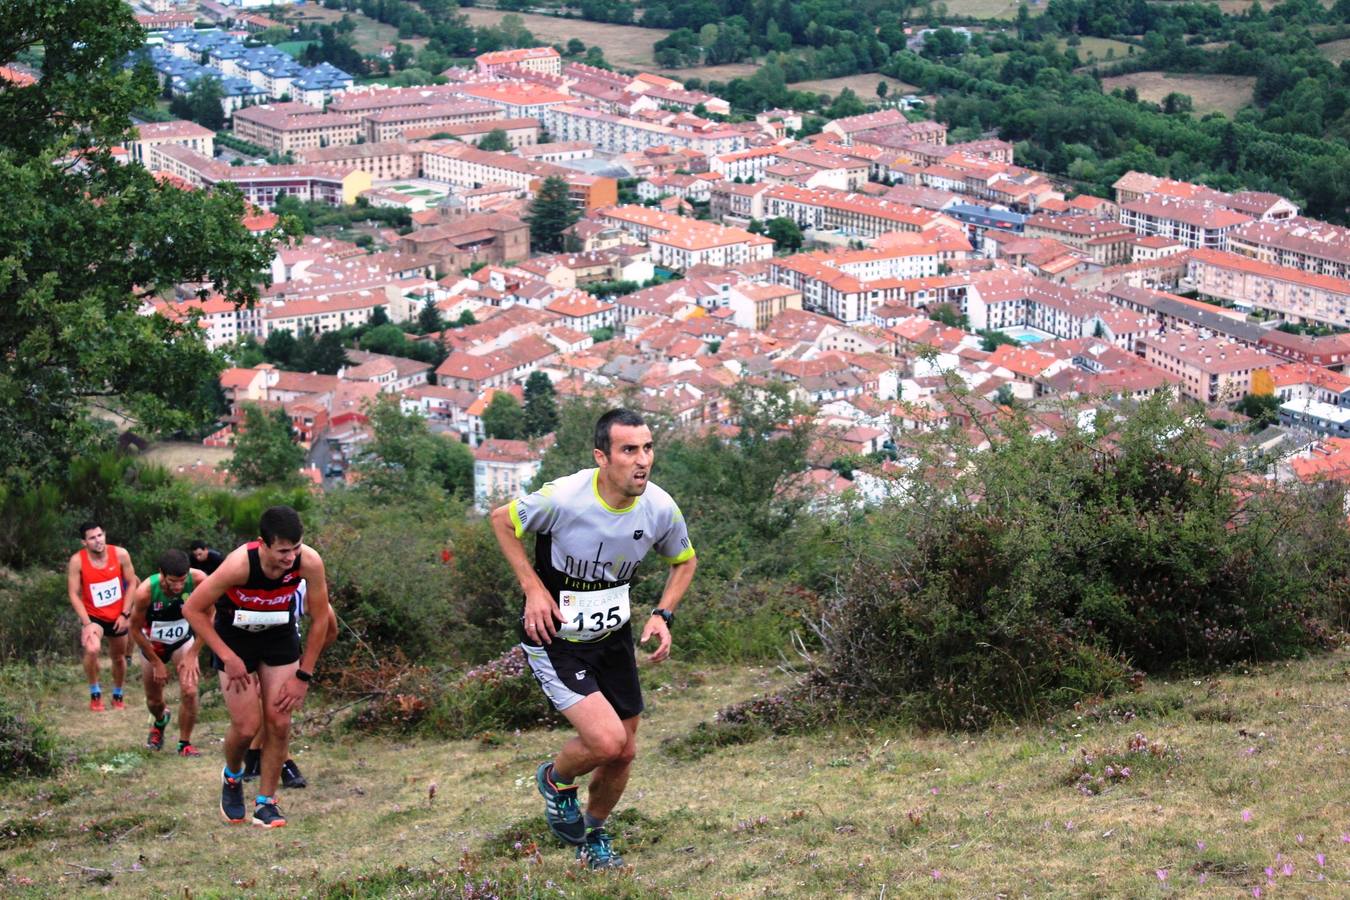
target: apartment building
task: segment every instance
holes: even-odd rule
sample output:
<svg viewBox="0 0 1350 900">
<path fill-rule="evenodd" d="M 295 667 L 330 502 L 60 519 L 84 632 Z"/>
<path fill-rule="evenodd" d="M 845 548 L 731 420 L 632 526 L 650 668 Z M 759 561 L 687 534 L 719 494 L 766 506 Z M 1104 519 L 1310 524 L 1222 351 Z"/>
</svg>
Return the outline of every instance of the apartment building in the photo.
<svg viewBox="0 0 1350 900">
<path fill-rule="evenodd" d="M 147 168 L 163 171 L 183 179 L 194 188 L 206 188 L 226 181 L 237 186 L 248 202 L 269 210 L 278 197 L 289 195 L 305 200 L 335 206 L 355 203 L 359 193 L 371 189 L 372 181 L 370 174 L 358 168 L 341 165 L 323 165 L 305 164 L 269 166 L 230 166 L 178 145 L 161 145 L 150 149 L 147 160 Z"/>
<path fill-rule="evenodd" d="M 495 130 L 504 132 L 511 148 L 518 151 L 537 144 L 541 127 L 539 120 L 532 118 L 490 118 L 476 121 L 425 128 L 409 128 L 404 130 L 405 137 L 409 139 L 429 138 L 436 134 L 445 134 L 464 142 L 476 144 Z"/>
<path fill-rule="evenodd" d="M 263 339 L 278 331 L 288 331 L 294 335 L 307 330 L 315 335 L 368 323 L 377 308 L 382 308 L 387 315 L 389 311 L 389 299 L 385 290 L 361 290 L 337 292 L 308 299 L 278 300 L 262 301 L 263 317 Z"/>
<path fill-rule="evenodd" d="M 730 182 L 738 178 L 744 181 L 763 179 L 766 168 L 779 162 L 778 153 L 781 148 L 777 144 L 768 146 L 754 147 L 734 152 L 712 156 L 709 160 L 709 171 L 720 174 Z"/>
<path fill-rule="evenodd" d="M 748 224 L 751 219 L 765 219 L 765 195 L 772 186 L 766 183 L 745 184 L 727 181 L 711 184 L 709 194 L 710 214 L 714 220 L 727 222 L 727 224 Z"/>
<path fill-rule="evenodd" d="M 470 145 L 458 143 L 448 143 L 424 152 L 422 159 L 423 176 L 429 179 L 448 182 L 466 188 L 478 188 L 488 185 L 507 185 L 517 188 L 521 194 L 533 193 L 544 179 L 553 176 L 562 178 L 569 185 L 569 195 L 579 208 L 587 210 L 609 205 L 617 202 L 617 181 L 611 178 L 589 175 L 549 163 L 531 161 L 512 154 L 481 150 Z"/>
<path fill-rule="evenodd" d="M 1291 217 L 1277 222 L 1253 221 L 1234 230 L 1229 236 L 1229 251 L 1266 263 L 1343 279 L 1350 279 L 1350 229 L 1303 217 Z"/>
<path fill-rule="evenodd" d="M 1121 203 L 1119 216 L 1121 223 L 1129 227 L 1142 237 L 1158 235 L 1176 240 L 1191 249 L 1227 250 L 1228 236 L 1235 229 L 1253 220 L 1250 216 L 1207 203 L 1156 196 L 1148 196 L 1141 199 Z"/>
<path fill-rule="evenodd" d="M 783 216 L 792 219 L 800 225 L 816 229 L 836 229 L 866 238 L 872 238 L 890 231 L 926 231 L 950 220 L 934 212 L 865 195 L 825 189 L 805 189 L 790 185 L 776 185 L 766 195 L 766 215 L 770 218 Z"/>
<path fill-rule="evenodd" d="M 1023 235 L 1032 238 L 1052 238 L 1087 255 L 1096 264 L 1107 266 L 1131 262 L 1135 245 L 1139 239 L 1131 227 L 1121 223 L 1088 216 L 1053 216 L 1039 213 L 1028 216 L 1023 225 Z"/>
<path fill-rule="evenodd" d="M 277 154 L 306 149 L 356 143 L 363 135 L 363 125 L 360 120 L 344 114 L 330 113 L 303 103 L 292 102 L 260 105 L 242 108 L 234 113 L 232 129 L 236 137 L 263 147 Z"/>
<path fill-rule="evenodd" d="M 400 141 L 380 142 L 301 150 L 295 156 L 302 163 L 353 168 L 366 172 L 376 181 L 417 177 L 419 155 L 412 150 L 407 143 Z"/>
<path fill-rule="evenodd" d="M 475 463 L 474 476 L 475 508 L 481 513 L 488 513 L 494 503 L 503 502 L 524 494 L 540 468 L 546 447 L 522 440 L 489 438 L 483 440 L 473 451 Z"/>
<path fill-rule="evenodd" d="M 1251 391 L 1253 375 L 1266 371 L 1278 361 L 1262 351 L 1220 338 L 1198 339 L 1196 335 L 1174 332 L 1166 334 L 1151 334 L 1141 338 L 1135 346 L 1146 362 L 1178 378 L 1181 395 L 1205 404 L 1236 401 Z"/>
<path fill-rule="evenodd" d="M 547 109 L 571 102 L 573 98 L 545 86 L 523 81 L 462 84 L 457 87 L 457 93 L 464 98 L 490 104 L 499 109 L 498 116 L 504 113 L 507 117 L 540 119 Z"/>
<path fill-rule="evenodd" d="M 1187 266 L 1187 276 L 1197 291 L 1206 296 L 1265 311 L 1294 322 L 1312 322 L 1341 327 L 1350 327 L 1350 280 L 1271 264 L 1237 254 L 1202 250 L 1191 253 Z"/>
<path fill-rule="evenodd" d="M 614 153 L 634 153 L 657 147 L 694 150 L 709 156 L 730 153 L 747 147 L 748 136 L 745 130 L 722 126 L 700 130 L 676 128 L 644 120 L 604 113 L 571 102 L 549 107 L 542 117 L 550 134 L 557 141 L 588 141 L 598 149 Z"/>
<path fill-rule="evenodd" d="M 496 74 L 505 69 L 518 68 L 547 75 L 557 76 L 561 74 L 562 64 L 560 54 L 553 47 L 534 47 L 490 52 L 481 54 L 475 58 L 477 72 L 484 74 Z"/>
<path fill-rule="evenodd" d="M 441 129 L 445 126 L 482 122 L 498 118 L 500 113 L 497 107 L 488 103 L 469 100 L 460 100 L 419 106 L 401 106 L 364 114 L 363 119 L 365 140 L 372 142 L 379 142 L 402 139 L 408 130 Z"/>
<path fill-rule="evenodd" d="M 169 122 L 147 123 L 136 125 L 136 137 L 122 145 L 128 149 L 133 160 L 145 164 L 149 148 L 170 144 L 185 147 L 207 157 L 214 156 L 214 132 L 194 122 L 183 120 L 174 120 Z"/>
<path fill-rule="evenodd" d="M 1299 207 L 1288 199 L 1272 193 L 1248 191 L 1229 193 L 1215 190 L 1205 186 L 1156 176 L 1130 170 L 1113 185 L 1118 203 L 1132 202 L 1150 197 L 1165 198 L 1202 203 L 1227 209 L 1246 215 L 1258 221 L 1274 222 L 1287 220 L 1298 215 Z"/>
<path fill-rule="evenodd" d="M 653 264 L 683 271 L 696 265 L 730 266 L 752 261 L 770 259 L 773 251 L 773 240 L 739 229 L 673 215 L 646 207 L 629 205 L 604 209 L 597 214 L 601 222 L 617 227 L 650 244 Z"/>
</svg>

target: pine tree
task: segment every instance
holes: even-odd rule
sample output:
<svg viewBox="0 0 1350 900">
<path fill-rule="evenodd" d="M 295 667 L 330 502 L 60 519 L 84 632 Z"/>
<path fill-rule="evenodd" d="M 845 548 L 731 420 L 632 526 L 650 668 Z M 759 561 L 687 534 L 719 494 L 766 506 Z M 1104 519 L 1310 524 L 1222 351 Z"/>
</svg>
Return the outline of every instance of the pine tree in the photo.
<svg viewBox="0 0 1350 900">
<path fill-rule="evenodd" d="M 549 176 L 543 182 L 530 207 L 526 220 L 530 226 L 531 244 L 534 250 L 545 252 L 558 252 L 562 250 L 563 232 L 579 219 L 579 214 L 571 202 L 566 181 L 558 176 Z"/>
<path fill-rule="evenodd" d="M 541 371 L 534 371 L 527 380 L 524 389 L 524 430 L 527 437 L 537 437 L 554 431 L 558 423 L 558 414 L 555 392 L 551 381 L 547 375 Z"/>
</svg>

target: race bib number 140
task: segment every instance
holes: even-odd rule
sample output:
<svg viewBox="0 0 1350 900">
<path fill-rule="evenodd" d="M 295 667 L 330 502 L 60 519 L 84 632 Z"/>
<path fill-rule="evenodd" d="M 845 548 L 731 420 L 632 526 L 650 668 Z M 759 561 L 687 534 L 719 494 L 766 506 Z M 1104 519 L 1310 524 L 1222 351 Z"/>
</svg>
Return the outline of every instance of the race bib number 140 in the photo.
<svg viewBox="0 0 1350 900">
<path fill-rule="evenodd" d="M 627 585 L 621 585 L 614 588 L 597 591 L 561 591 L 558 604 L 564 620 L 558 631 L 561 636 L 575 640 L 589 641 L 597 639 L 621 627 L 629 621 L 631 615 Z"/>
</svg>

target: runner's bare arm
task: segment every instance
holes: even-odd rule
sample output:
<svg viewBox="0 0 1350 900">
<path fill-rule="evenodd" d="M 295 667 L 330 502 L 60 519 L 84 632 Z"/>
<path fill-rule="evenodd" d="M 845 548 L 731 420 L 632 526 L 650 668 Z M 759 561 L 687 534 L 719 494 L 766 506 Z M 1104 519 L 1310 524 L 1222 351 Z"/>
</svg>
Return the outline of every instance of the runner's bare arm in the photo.
<svg viewBox="0 0 1350 900">
<path fill-rule="evenodd" d="M 139 584 L 131 593 L 132 609 L 130 620 L 130 628 L 132 640 L 141 648 L 153 669 L 159 660 L 153 650 L 153 645 L 145 631 L 148 610 L 151 597 L 150 583 L 148 579 Z"/>
<path fill-rule="evenodd" d="M 525 601 L 523 618 L 527 635 L 543 643 L 551 643 L 551 638 L 557 634 L 557 624 L 563 621 L 560 611 L 530 563 L 522 541 L 515 533 L 515 527 L 511 520 L 510 508 L 508 504 L 495 508 L 491 514 L 491 524 L 499 545 L 525 593 Z"/>
<path fill-rule="evenodd" d="M 685 561 L 672 565 L 658 606 L 671 612 L 675 611 L 692 581 L 697 564 L 697 556 L 692 556 Z M 669 656 L 672 640 L 669 628 L 664 620 L 660 616 L 652 615 L 648 619 L 641 636 L 639 643 L 645 643 L 653 637 L 658 637 L 660 641 L 659 646 L 647 658 L 652 662 L 660 662 Z"/>
<path fill-rule="evenodd" d="M 80 561 L 78 553 L 71 556 L 68 565 L 67 575 L 68 589 L 68 599 L 84 629 L 93 624 L 85 608 L 82 595 L 82 585 Z"/>
<path fill-rule="evenodd" d="M 249 576 L 248 550 L 244 545 L 230 553 L 216 571 L 197 584 L 183 607 L 184 614 L 195 635 L 216 654 L 224 666 L 228 679 L 227 688 L 242 691 L 249 685 L 250 679 L 243 662 L 225 643 L 213 626 L 212 609 L 216 601 L 228 588 L 245 585 Z"/>
<path fill-rule="evenodd" d="M 140 582 L 129 553 L 125 548 L 118 547 L 118 557 L 126 593 L 129 594 L 137 588 Z M 124 601 L 123 611 L 130 620 L 131 613 L 129 598 Z"/>
</svg>

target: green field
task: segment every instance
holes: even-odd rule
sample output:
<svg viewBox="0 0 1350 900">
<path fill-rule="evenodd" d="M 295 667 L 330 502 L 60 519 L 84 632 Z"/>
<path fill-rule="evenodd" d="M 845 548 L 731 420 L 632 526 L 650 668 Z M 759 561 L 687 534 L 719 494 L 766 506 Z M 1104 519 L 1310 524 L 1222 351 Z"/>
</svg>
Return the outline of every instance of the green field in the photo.
<svg viewBox="0 0 1350 900">
<path fill-rule="evenodd" d="M 1085 63 L 1100 62 L 1108 59 L 1117 60 L 1127 57 L 1133 49 L 1136 53 L 1140 51 L 1127 42 L 1111 39 L 1087 36 L 1079 38 L 1080 42 L 1076 48 L 1079 58 Z M 1057 41 L 1058 50 L 1066 51 L 1069 47 L 1067 38 L 1062 38 Z"/>
<path fill-rule="evenodd" d="M 316 42 L 312 41 L 289 41 L 276 44 L 275 46 L 280 50 L 298 59 L 306 48 Z"/>
</svg>

